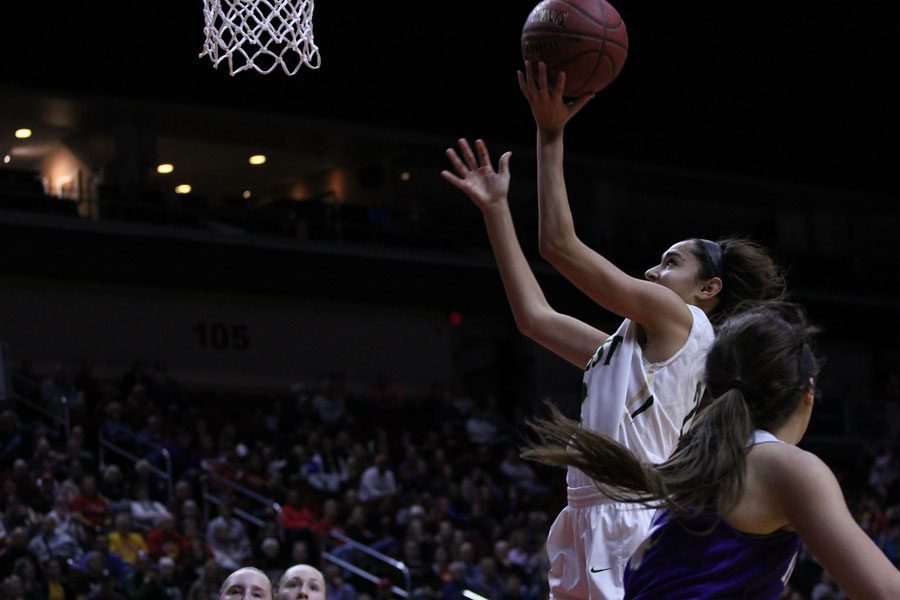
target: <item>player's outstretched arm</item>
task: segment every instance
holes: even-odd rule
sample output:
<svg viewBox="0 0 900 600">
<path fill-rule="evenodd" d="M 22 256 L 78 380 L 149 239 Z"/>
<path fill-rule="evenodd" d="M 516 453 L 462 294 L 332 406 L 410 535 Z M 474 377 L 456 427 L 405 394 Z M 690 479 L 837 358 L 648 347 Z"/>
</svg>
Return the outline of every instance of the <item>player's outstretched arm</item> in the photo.
<svg viewBox="0 0 900 600">
<path fill-rule="evenodd" d="M 641 324 L 651 336 L 670 337 L 677 348 L 690 331 L 692 317 L 683 300 L 670 290 L 626 274 L 604 257 L 586 245 L 577 237 L 567 195 L 563 166 L 564 151 L 563 132 L 566 125 L 594 96 L 584 96 L 570 103 L 565 101 L 562 94 L 565 83 L 565 74 L 561 72 L 555 84 L 550 86 L 545 63 L 526 64 L 526 74 L 518 73 L 520 88 L 531 106 L 537 127 L 539 219 L 539 238 L 541 255 L 572 283 L 604 308 Z"/>
<path fill-rule="evenodd" d="M 490 242 L 499 268 L 504 288 L 518 328 L 521 332 L 579 368 L 583 368 L 601 343 L 607 338 L 607 334 L 573 317 L 556 312 L 548 303 L 521 249 L 515 230 L 507 199 L 510 177 L 509 165 L 511 152 L 504 153 L 499 160 L 498 169 L 494 170 L 485 142 L 476 139 L 474 153 L 467 140 L 461 139 L 458 144 L 459 152 L 450 147 L 446 152 L 454 171 L 444 170 L 441 174 L 444 179 L 465 193 L 482 212 Z"/>
<path fill-rule="evenodd" d="M 813 454 L 797 449 L 788 463 L 773 471 L 772 483 L 777 489 L 777 497 L 786 518 L 804 541 L 815 557 L 851 598 L 871 600 L 900 598 L 900 573 L 855 521 L 847 507 L 840 485 L 828 466 Z"/>
</svg>

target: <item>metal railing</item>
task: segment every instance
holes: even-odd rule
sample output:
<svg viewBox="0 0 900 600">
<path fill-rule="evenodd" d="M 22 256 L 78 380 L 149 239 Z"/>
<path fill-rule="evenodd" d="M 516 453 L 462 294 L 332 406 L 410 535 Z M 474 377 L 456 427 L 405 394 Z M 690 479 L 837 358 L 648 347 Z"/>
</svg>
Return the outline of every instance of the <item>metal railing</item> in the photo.
<svg viewBox="0 0 900 600">
<path fill-rule="evenodd" d="M 212 481 L 229 489 L 231 493 L 245 497 L 254 501 L 266 508 L 270 508 L 276 513 L 280 512 L 281 507 L 277 502 L 258 493 L 234 481 L 217 474 L 210 470 L 208 466 L 202 465 L 205 472 L 205 479 L 203 483 L 203 507 L 205 520 L 209 522 L 209 504 L 221 505 L 224 500 L 209 491 L 209 482 Z M 234 514 L 258 527 L 264 526 L 265 522 L 257 516 L 238 507 L 233 507 Z"/>
<path fill-rule="evenodd" d="M 390 589 L 393 593 L 403 598 L 411 597 L 412 583 L 410 570 L 403 562 L 392 558 L 366 545 L 351 539 L 339 532 L 332 530 L 328 535 L 345 546 L 349 546 L 385 564 L 401 573 L 405 582 L 405 589 L 393 584 Z M 354 565 L 330 552 L 325 551 L 321 553 L 323 559 L 327 560 L 375 584 L 381 584 L 380 578 Z"/>
<path fill-rule="evenodd" d="M 13 400 L 16 404 L 22 404 L 50 420 L 53 424 L 62 428 L 67 438 L 69 436 L 71 428 L 69 402 L 67 396 L 61 396 L 58 401 L 61 407 L 60 414 L 56 413 L 18 394 L 13 394 L 8 397 Z"/>
<path fill-rule="evenodd" d="M 106 450 L 112 451 L 135 464 L 143 460 L 147 462 L 151 473 L 165 481 L 167 490 L 167 496 L 170 501 L 173 496 L 173 480 L 171 458 L 169 451 L 165 448 L 149 441 L 131 432 L 122 432 L 125 436 L 150 448 L 163 458 L 165 465 L 165 470 L 153 465 L 147 457 L 138 455 L 104 438 L 102 426 L 98 435 L 99 455 L 99 461 L 101 465 L 105 464 Z"/>
<path fill-rule="evenodd" d="M 210 483 L 227 489 L 230 494 L 241 496 L 254 502 L 264 509 L 271 509 L 274 515 L 281 513 L 281 505 L 272 499 L 262 495 L 234 481 L 215 473 L 207 465 L 203 465 L 205 476 L 202 493 L 204 517 L 208 523 L 210 517 L 209 505 L 221 505 L 224 499 L 210 491 Z M 391 585 L 391 592 L 403 598 L 408 598 L 411 594 L 411 573 L 405 564 L 382 553 L 369 546 L 358 542 L 336 531 L 331 531 L 328 536 L 337 541 L 343 546 L 348 546 L 365 554 L 385 564 L 401 573 L 405 583 L 405 589 L 396 585 Z M 382 579 L 373 574 L 330 552 L 322 550 L 321 554 L 322 558 L 376 585 L 381 584 Z M 238 517 L 257 527 L 264 527 L 266 523 L 263 519 L 235 505 L 231 511 Z"/>
</svg>

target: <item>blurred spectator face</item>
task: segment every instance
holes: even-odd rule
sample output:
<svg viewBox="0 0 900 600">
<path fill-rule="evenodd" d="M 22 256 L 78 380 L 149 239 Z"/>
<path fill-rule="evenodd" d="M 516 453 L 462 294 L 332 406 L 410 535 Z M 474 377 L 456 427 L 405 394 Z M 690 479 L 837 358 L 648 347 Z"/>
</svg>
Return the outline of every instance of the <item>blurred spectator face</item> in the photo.
<svg viewBox="0 0 900 600">
<path fill-rule="evenodd" d="M 159 518 L 158 522 L 158 527 L 162 530 L 166 532 L 171 532 L 174 530 L 175 522 L 174 517 L 170 514 L 166 513 Z"/>
<path fill-rule="evenodd" d="M 388 462 L 386 455 L 382 454 L 378 454 L 374 459 L 374 463 L 379 472 L 383 473 L 387 470 Z"/>
<path fill-rule="evenodd" d="M 220 523 L 214 528 L 213 535 L 217 541 L 223 544 L 227 543 L 229 538 L 229 530 L 228 526 L 224 523 Z"/>
<path fill-rule="evenodd" d="M 95 538 L 94 544 L 94 548 L 99 551 L 106 552 L 109 550 L 109 539 L 108 534 L 104 533 L 98 533 Z"/>
<path fill-rule="evenodd" d="M 485 577 L 493 577 L 497 575 L 496 565 L 495 561 L 489 557 L 484 557 L 480 562 L 481 571 Z"/>
<path fill-rule="evenodd" d="M 122 512 L 117 514 L 115 518 L 115 524 L 116 528 L 119 532 L 124 534 L 130 532 L 131 528 L 131 518 L 129 513 Z"/>
<path fill-rule="evenodd" d="M 258 570 L 250 568 L 244 568 L 233 572 L 225 581 L 220 592 L 219 600 L 248 600 L 252 599 L 263 600 L 272 600 L 271 584 L 266 576 Z"/>
<path fill-rule="evenodd" d="M 461 560 L 470 563 L 474 560 L 474 546 L 468 542 L 464 542 L 459 548 L 459 555 Z"/>
<path fill-rule="evenodd" d="M 264 555 L 269 559 L 274 560 L 278 557 L 280 548 L 278 541 L 274 538 L 267 538 L 261 543 L 261 548 Z"/>
<path fill-rule="evenodd" d="M 5 410 L 0 417 L 0 423 L 2 423 L 3 428 L 9 430 L 16 430 L 16 420 L 15 413 L 10 410 Z"/>
<path fill-rule="evenodd" d="M 110 465 L 104 472 L 103 476 L 105 481 L 110 484 L 117 485 L 122 482 L 122 472 L 118 467 L 114 465 Z"/>
<path fill-rule="evenodd" d="M 104 570 L 104 558 L 102 553 L 98 551 L 93 551 L 89 553 L 86 564 L 88 574 L 97 577 L 101 576 Z"/>
<path fill-rule="evenodd" d="M 5 519 L 7 528 L 25 526 L 26 535 L 31 526 L 29 508 L 14 496 L 8 499 L 8 506 Z"/>
<path fill-rule="evenodd" d="M 407 540 L 404 545 L 404 559 L 408 562 L 414 562 L 419 560 L 421 555 L 419 544 L 414 540 Z"/>
<path fill-rule="evenodd" d="M 339 510 L 339 505 L 337 501 L 333 498 L 325 501 L 323 505 L 323 517 L 330 520 L 334 520 L 338 518 Z"/>
<path fill-rule="evenodd" d="M 176 484 L 174 490 L 174 494 L 177 499 L 182 502 L 187 499 L 191 497 L 191 488 L 190 483 L 184 480 L 179 480 Z"/>
<path fill-rule="evenodd" d="M 150 500 L 149 492 L 149 488 L 145 485 L 141 484 L 134 487 L 134 495 L 136 500 L 141 502 Z"/>
<path fill-rule="evenodd" d="M 159 433 L 161 430 L 161 422 L 160 418 L 154 415 L 150 415 L 147 420 L 147 427 L 150 432 L 155 433 Z"/>
<path fill-rule="evenodd" d="M 58 495 L 54 501 L 54 510 L 59 514 L 68 514 L 69 510 L 69 499 L 62 495 Z"/>
<path fill-rule="evenodd" d="M 8 598 L 24 598 L 25 594 L 25 589 L 21 578 L 15 575 L 11 575 L 4 580 L 0 589 L 3 593 L 3 597 Z"/>
<path fill-rule="evenodd" d="M 27 478 L 29 474 L 28 464 L 24 460 L 20 458 L 15 460 L 13 466 L 13 472 L 12 474 L 14 478 L 19 480 Z"/>
<path fill-rule="evenodd" d="M 161 578 L 168 581 L 174 579 L 176 574 L 176 565 L 174 560 L 170 557 L 163 557 L 159 559 L 158 567 Z"/>
<path fill-rule="evenodd" d="M 52 536 L 55 532 L 57 524 L 55 518 L 50 516 L 46 516 L 41 523 L 41 531 L 43 535 L 48 537 Z"/>
<path fill-rule="evenodd" d="M 15 527 L 9 536 L 8 544 L 11 548 L 22 549 L 26 547 L 28 539 L 26 529 L 22 527 Z"/>
<path fill-rule="evenodd" d="M 59 581 L 62 577 L 62 569 L 59 560 L 55 559 L 51 559 L 43 565 L 43 569 L 46 579 L 53 581 Z"/>
<path fill-rule="evenodd" d="M 134 470 L 135 468 L 135 474 L 138 479 L 149 479 L 151 475 L 151 467 L 149 463 L 145 460 L 140 460 L 135 463 Z"/>
<path fill-rule="evenodd" d="M 35 568 L 31 560 L 24 558 L 17 559 L 14 564 L 14 572 L 25 582 L 33 582 L 35 577 Z"/>
<path fill-rule="evenodd" d="M 150 569 L 151 563 L 149 556 L 145 551 L 139 551 L 135 559 L 134 568 L 137 572 L 144 573 Z"/>
<path fill-rule="evenodd" d="M 437 538 L 441 540 L 447 541 L 453 539 L 454 531 L 452 523 L 448 521 L 444 520 L 439 523 L 438 527 Z"/>
<path fill-rule="evenodd" d="M 419 519 L 414 519 L 409 522 L 407 530 L 407 538 L 421 539 L 425 537 L 425 532 L 423 522 Z M 412 509 L 410 512 L 413 513 Z"/>
<path fill-rule="evenodd" d="M 88 476 L 83 477 L 81 488 L 81 492 L 83 496 L 88 497 L 92 497 L 96 495 L 96 482 L 93 476 Z"/>
<path fill-rule="evenodd" d="M 364 525 L 366 520 L 366 515 L 364 510 L 361 505 L 356 505 L 352 510 L 349 519 L 349 523 L 357 525 Z"/>
<path fill-rule="evenodd" d="M 220 568 L 217 562 L 213 559 L 208 559 L 203 566 L 203 579 L 209 582 L 214 582 L 217 584 L 220 580 Z"/>
<path fill-rule="evenodd" d="M 307 544 L 303 540 L 294 541 L 291 551 L 291 562 L 299 564 L 306 563 L 309 559 L 309 553 Z"/>
<path fill-rule="evenodd" d="M 325 579 L 329 582 L 335 582 L 341 580 L 340 567 L 332 563 L 328 563 L 325 567 L 324 576 L 325 574 Z"/>
<path fill-rule="evenodd" d="M 83 472 L 83 468 L 80 459 L 76 458 L 72 458 L 68 463 L 68 471 L 69 479 L 75 481 L 81 476 Z"/>
<path fill-rule="evenodd" d="M 182 517 L 186 519 L 197 519 L 199 516 L 199 508 L 197 502 L 192 499 L 188 499 L 183 502 L 181 506 L 182 512 Z"/>
<path fill-rule="evenodd" d="M 323 574 L 316 569 L 306 564 L 298 564 L 289 568 L 283 575 L 279 582 L 276 600 L 325 600 L 326 590 Z"/>
<path fill-rule="evenodd" d="M 46 470 L 41 476 L 38 482 L 40 489 L 43 494 L 52 494 L 54 491 L 56 486 L 56 482 L 51 472 Z"/>
<path fill-rule="evenodd" d="M 36 447 L 36 455 L 42 456 L 46 456 L 50 454 L 51 447 L 49 442 L 46 437 L 41 437 L 38 441 Z"/>
<path fill-rule="evenodd" d="M 505 584 L 505 594 L 511 597 L 515 597 L 521 595 L 521 591 L 522 583 L 520 578 L 516 574 L 512 574 L 507 577 Z"/>
<path fill-rule="evenodd" d="M 107 406 L 106 410 L 106 414 L 109 419 L 115 421 L 121 421 L 122 409 L 121 404 L 117 402 L 110 402 Z"/>
<path fill-rule="evenodd" d="M 502 561 L 506 560 L 507 556 L 509 552 L 509 543 L 504 540 L 498 540 L 494 546 L 494 553 L 498 560 Z"/>
<path fill-rule="evenodd" d="M 181 532 L 184 538 L 192 538 L 197 537 L 200 533 L 200 529 L 196 519 L 194 518 L 184 518 L 182 521 Z"/>
</svg>

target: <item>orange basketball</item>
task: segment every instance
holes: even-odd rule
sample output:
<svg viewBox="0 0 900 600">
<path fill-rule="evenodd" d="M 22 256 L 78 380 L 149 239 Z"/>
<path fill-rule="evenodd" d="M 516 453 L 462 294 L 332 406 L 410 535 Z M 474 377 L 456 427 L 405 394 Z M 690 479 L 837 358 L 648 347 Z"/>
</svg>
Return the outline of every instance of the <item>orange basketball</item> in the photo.
<svg viewBox="0 0 900 600">
<path fill-rule="evenodd" d="M 617 10 L 605 0 L 542 0 L 530 13 L 522 29 L 521 46 L 523 59 L 535 64 L 539 61 L 545 62 L 548 69 L 549 83 L 553 85 L 559 72 L 564 70 L 566 74 L 565 96 L 576 97 L 597 92 L 608 86 L 620 73 L 628 52 L 628 38 L 625 24 Z"/>
</svg>

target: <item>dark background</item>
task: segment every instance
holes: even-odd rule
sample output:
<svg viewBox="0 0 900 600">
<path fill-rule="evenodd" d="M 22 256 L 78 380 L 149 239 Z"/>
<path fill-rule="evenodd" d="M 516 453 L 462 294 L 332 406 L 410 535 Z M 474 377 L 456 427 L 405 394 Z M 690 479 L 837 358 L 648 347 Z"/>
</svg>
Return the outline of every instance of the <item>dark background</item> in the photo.
<svg viewBox="0 0 900 600">
<path fill-rule="evenodd" d="M 880 193 L 897 192 L 897 21 L 893 2 L 729 2 L 702 0 L 691 2 L 615 2 L 629 30 L 630 53 L 620 77 L 594 100 L 569 128 L 568 148 L 610 158 Z M 533 138 L 531 116 L 514 79 L 520 65 L 519 36 L 533 2 L 508 0 L 439 2 L 397 1 L 386 3 L 322 0 L 316 3 L 312 26 L 323 63 L 318 71 L 303 69 L 294 77 L 243 72 L 233 77 L 199 56 L 203 42 L 203 4 L 199 1 L 126 3 L 122 2 L 11 3 L 2 22 L 3 83 L 35 85 L 53 89 L 268 111 L 447 135 L 450 141 L 459 136 L 481 136 L 496 143 L 530 144 Z"/>
<path fill-rule="evenodd" d="M 615 2 L 629 31 L 630 52 L 620 76 L 577 116 L 567 130 L 567 174 L 571 196 L 589 199 L 576 207 L 581 234 L 630 273 L 638 275 L 671 243 L 692 235 L 748 234 L 775 250 L 776 258 L 788 267 L 792 289 L 829 333 L 854 347 L 844 352 L 867 348 L 879 373 L 896 362 L 891 340 L 900 324 L 895 262 L 900 251 L 898 193 L 898 27 L 893 2 L 741 3 L 701 0 L 691 3 Z M 203 42 L 203 2 L 116 3 L 105 1 L 10 5 L 0 24 L 0 84 L 95 98 L 137 99 L 162 107 L 184 105 L 240 110 L 252 119 L 278 115 L 364 126 L 428 137 L 422 161 L 429 185 L 422 188 L 431 212 L 444 207 L 428 240 L 450 252 L 479 245 L 482 261 L 431 260 L 427 253 L 403 247 L 388 256 L 370 248 L 346 247 L 332 254 L 309 251 L 309 247 L 160 239 L 126 230 L 97 233 L 15 222 L 3 226 L 4 274 L 297 296 L 317 294 L 329 302 L 351 299 L 381 305 L 485 311 L 506 320 L 511 339 L 518 339 L 476 210 L 437 176 L 446 163 L 435 138 L 484 137 L 494 150 L 534 147 L 534 123 L 514 77 L 522 64 L 518 40 L 532 1 L 381 2 L 317 1 L 312 25 L 322 61 L 320 70 L 303 69 L 295 76 L 246 72 L 232 76 L 199 56 Z M 534 242 L 533 158 L 520 151 L 513 163 L 516 222 L 543 285 L 560 311 L 598 320 L 596 306 L 538 260 Z M 604 178 L 620 195 L 607 205 L 591 201 Z M 467 226 L 465 244 L 446 236 L 445 218 Z M 610 174 L 603 165 L 637 165 Z"/>
</svg>

